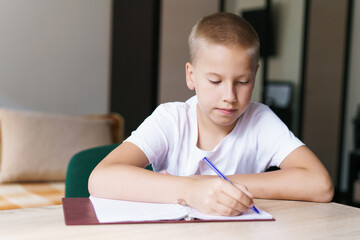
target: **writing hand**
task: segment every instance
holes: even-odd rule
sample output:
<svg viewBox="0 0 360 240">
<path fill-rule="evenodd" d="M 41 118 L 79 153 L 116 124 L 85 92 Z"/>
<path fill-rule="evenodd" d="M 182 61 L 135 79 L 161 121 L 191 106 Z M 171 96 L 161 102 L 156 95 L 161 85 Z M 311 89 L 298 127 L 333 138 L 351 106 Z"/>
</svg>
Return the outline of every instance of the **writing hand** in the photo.
<svg viewBox="0 0 360 240">
<path fill-rule="evenodd" d="M 251 207 L 253 206 L 253 197 L 251 193 L 249 193 L 245 186 L 238 184 L 232 184 L 227 181 L 223 179 L 215 178 L 205 178 L 203 179 L 195 179 L 189 188 L 186 199 L 187 204 L 206 214 L 218 215 L 231 216 L 239 215 L 247 211 Z"/>
</svg>

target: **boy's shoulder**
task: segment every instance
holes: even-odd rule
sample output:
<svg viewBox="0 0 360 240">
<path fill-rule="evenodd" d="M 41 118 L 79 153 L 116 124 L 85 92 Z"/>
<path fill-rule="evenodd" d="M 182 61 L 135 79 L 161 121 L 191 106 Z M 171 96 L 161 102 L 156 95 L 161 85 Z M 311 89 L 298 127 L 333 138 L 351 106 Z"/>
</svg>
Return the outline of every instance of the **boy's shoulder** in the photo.
<svg viewBox="0 0 360 240">
<path fill-rule="evenodd" d="M 266 105 L 262 103 L 258 102 L 250 102 L 248 107 L 246 111 L 247 113 L 251 115 L 261 113 L 271 112 L 270 108 Z"/>
<path fill-rule="evenodd" d="M 270 107 L 262 103 L 256 102 L 250 102 L 250 103 L 247 109 L 242 118 L 242 121 L 247 123 L 253 127 L 259 129 L 257 130 L 262 129 L 262 127 L 270 128 L 275 129 L 278 127 L 286 126 L 284 124 L 279 118 L 271 109 Z"/>
<path fill-rule="evenodd" d="M 256 102 L 250 102 L 248 107 L 242 117 L 243 121 L 252 123 L 252 125 L 256 125 L 260 123 L 270 121 L 274 121 L 277 117 L 270 108 L 266 105 L 262 103 Z"/>
<path fill-rule="evenodd" d="M 162 127 L 167 129 L 172 128 L 177 128 L 181 125 L 193 124 L 195 122 L 192 120 L 196 119 L 196 112 L 197 98 L 194 96 L 184 102 L 169 102 L 160 104 L 155 110 L 148 118 L 153 122 L 154 121 Z"/>
<path fill-rule="evenodd" d="M 191 97 L 191 98 L 184 102 L 176 101 L 178 102 L 171 102 L 163 103 L 158 106 L 157 111 L 162 111 L 167 112 L 172 114 L 178 112 L 187 112 L 196 107 L 197 101 L 197 97 L 195 96 Z"/>
</svg>

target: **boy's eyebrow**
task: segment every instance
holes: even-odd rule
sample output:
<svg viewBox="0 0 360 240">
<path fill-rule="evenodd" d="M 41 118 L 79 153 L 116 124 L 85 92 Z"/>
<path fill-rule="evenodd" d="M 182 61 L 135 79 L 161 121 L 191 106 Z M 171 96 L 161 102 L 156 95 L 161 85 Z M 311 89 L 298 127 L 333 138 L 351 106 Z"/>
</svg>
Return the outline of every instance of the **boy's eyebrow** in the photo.
<svg viewBox="0 0 360 240">
<path fill-rule="evenodd" d="M 207 72 L 204 74 L 209 75 L 214 75 L 218 77 L 222 77 L 223 76 L 217 73 L 211 72 Z"/>
<path fill-rule="evenodd" d="M 220 78 L 223 77 L 222 75 L 214 72 L 206 72 L 205 75 L 215 75 L 215 76 Z M 249 73 L 247 73 L 241 74 L 235 77 L 236 78 L 240 78 L 242 77 L 251 75 L 250 71 Z"/>
</svg>

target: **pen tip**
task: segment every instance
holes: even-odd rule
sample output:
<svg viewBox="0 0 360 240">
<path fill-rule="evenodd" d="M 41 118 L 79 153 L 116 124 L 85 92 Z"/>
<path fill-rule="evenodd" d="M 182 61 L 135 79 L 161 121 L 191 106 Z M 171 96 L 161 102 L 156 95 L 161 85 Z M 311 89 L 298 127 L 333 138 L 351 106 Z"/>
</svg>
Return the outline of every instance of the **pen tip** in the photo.
<svg viewBox="0 0 360 240">
<path fill-rule="evenodd" d="M 261 214 L 260 213 L 254 205 L 252 208 L 252 210 L 254 210 L 257 214 Z"/>
</svg>

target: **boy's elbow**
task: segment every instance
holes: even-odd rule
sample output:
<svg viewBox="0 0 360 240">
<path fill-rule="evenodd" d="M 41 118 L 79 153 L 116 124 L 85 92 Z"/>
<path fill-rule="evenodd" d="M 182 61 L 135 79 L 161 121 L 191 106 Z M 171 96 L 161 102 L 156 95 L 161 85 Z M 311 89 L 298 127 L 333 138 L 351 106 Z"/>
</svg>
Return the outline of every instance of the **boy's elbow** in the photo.
<svg viewBox="0 0 360 240">
<path fill-rule="evenodd" d="M 325 177 L 323 177 L 323 179 L 319 181 L 319 188 L 315 198 L 314 201 L 319 202 L 331 202 L 334 196 L 334 187 L 329 175 Z"/>
<path fill-rule="evenodd" d="M 92 195 L 94 194 L 94 176 L 93 172 L 92 172 L 89 177 L 88 180 L 88 190 L 91 196 Z"/>
<path fill-rule="evenodd" d="M 318 198 L 317 202 L 331 202 L 334 196 L 334 190 L 333 186 L 329 186 L 326 190 L 325 188 L 324 190 L 320 196 Z"/>
<path fill-rule="evenodd" d="M 96 167 L 91 173 L 89 176 L 88 181 L 88 192 L 93 196 L 97 196 L 99 191 L 102 189 L 101 184 L 101 176 L 97 170 Z"/>
</svg>

